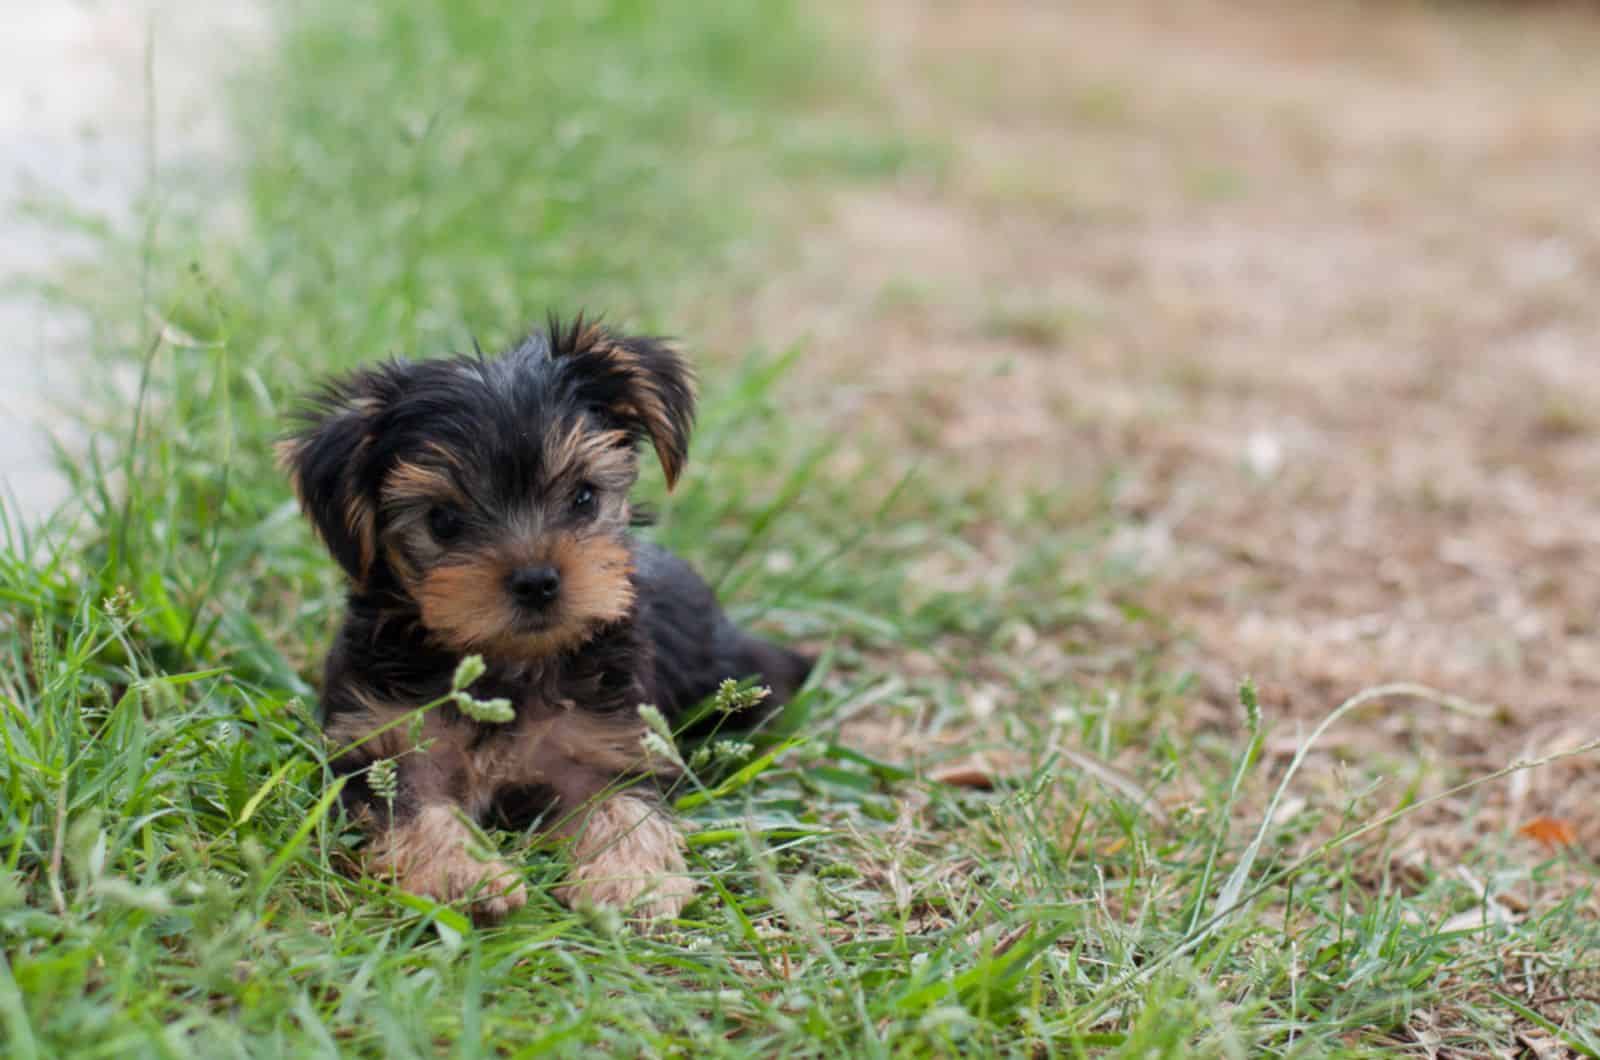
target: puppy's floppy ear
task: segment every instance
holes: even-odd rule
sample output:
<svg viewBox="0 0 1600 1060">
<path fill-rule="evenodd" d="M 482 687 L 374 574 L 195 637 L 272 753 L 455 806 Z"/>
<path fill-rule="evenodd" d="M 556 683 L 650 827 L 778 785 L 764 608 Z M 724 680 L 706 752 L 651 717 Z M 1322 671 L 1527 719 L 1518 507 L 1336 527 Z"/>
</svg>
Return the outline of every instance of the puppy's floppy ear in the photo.
<svg viewBox="0 0 1600 1060">
<path fill-rule="evenodd" d="M 330 383 L 313 395 L 299 417 L 303 427 L 277 444 L 278 463 L 288 473 L 302 508 L 332 556 L 358 586 L 371 575 L 376 556 L 377 499 L 368 469 L 379 417 L 401 390 L 408 368 L 398 360 Z"/>
<path fill-rule="evenodd" d="M 649 439 L 660 461 L 669 490 L 675 484 L 686 461 L 695 412 L 693 374 L 683 358 L 666 340 L 653 337 L 618 335 L 581 317 L 565 330 L 553 317 L 548 325 L 552 358 L 567 363 L 576 376 L 579 397 L 633 437 Z"/>
</svg>

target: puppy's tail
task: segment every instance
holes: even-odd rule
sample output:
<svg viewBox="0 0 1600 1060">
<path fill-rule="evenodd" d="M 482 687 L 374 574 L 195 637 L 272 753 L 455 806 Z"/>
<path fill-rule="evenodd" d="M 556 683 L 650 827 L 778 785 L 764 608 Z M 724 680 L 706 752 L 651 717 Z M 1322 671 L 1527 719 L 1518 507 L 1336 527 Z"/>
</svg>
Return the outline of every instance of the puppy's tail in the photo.
<svg viewBox="0 0 1600 1060">
<path fill-rule="evenodd" d="M 771 694 L 762 705 L 769 710 L 779 709 L 792 698 L 804 684 L 816 662 L 813 657 L 747 635 L 747 650 L 763 684 L 771 688 Z"/>
<path fill-rule="evenodd" d="M 735 729 L 748 729 L 776 715 L 802 687 L 815 664 L 815 659 L 747 633 L 728 623 L 723 627 L 717 650 L 717 669 L 720 673 L 752 679 L 770 689 L 770 694 L 754 706 L 724 717 L 719 723 Z"/>
</svg>

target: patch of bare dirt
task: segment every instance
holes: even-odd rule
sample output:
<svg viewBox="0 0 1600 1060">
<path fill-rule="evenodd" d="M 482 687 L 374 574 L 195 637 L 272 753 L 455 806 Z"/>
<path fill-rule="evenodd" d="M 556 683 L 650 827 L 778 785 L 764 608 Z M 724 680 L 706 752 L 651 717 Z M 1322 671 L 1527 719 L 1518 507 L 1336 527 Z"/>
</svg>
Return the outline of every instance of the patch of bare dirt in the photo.
<svg viewBox="0 0 1600 1060">
<path fill-rule="evenodd" d="M 1118 546 L 1143 566 L 1149 606 L 1188 631 L 1186 654 L 1220 717 L 1241 674 L 1255 674 L 1274 715 L 1320 716 L 1359 688 L 1394 679 L 1427 682 L 1493 709 L 1467 714 L 1395 707 L 1342 735 L 1344 749 L 1408 747 L 1455 770 L 1480 771 L 1600 735 L 1600 298 L 1600 106 L 1600 16 L 1577 6 L 1160 2 L 1077 3 L 876 1 L 869 9 L 879 71 L 906 130 L 955 145 L 937 177 L 839 193 L 789 269 L 755 293 L 736 326 L 773 343 L 805 339 L 819 398 L 878 437 L 937 456 L 958 473 L 1058 491 L 1120 472 Z M 1586 758 L 1536 772 L 1503 796 L 1506 814 L 1541 813 L 1580 821 L 1591 850 L 1600 848 L 1596 766 Z"/>
</svg>

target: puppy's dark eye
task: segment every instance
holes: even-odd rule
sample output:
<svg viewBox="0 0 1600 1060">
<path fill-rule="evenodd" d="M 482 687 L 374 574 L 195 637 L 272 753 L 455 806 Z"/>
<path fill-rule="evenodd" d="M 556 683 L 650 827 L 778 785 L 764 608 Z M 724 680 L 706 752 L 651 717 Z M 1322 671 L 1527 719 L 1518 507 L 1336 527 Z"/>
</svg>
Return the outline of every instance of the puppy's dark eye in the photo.
<svg viewBox="0 0 1600 1060">
<path fill-rule="evenodd" d="M 442 543 L 450 541 L 459 536 L 465 525 L 461 514 L 457 509 L 446 506 L 435 506 L 429 510 L 427 518 L 430 531 L 435 540 Z"/>
<path fill-rule="evenodd" d="M 579 486 L 574 496 L 572 504 L 574 511 L 580 513 L 592 512 L 595 505 L 596 496 L 593 487 L 586 482 Z"/>
</svg>

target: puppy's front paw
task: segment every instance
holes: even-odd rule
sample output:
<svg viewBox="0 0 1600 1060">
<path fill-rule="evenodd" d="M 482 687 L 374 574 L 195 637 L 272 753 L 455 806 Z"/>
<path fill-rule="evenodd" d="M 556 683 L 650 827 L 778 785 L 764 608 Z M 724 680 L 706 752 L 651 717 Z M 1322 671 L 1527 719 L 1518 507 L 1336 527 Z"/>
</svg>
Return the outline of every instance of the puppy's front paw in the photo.
<svg viewBox="0 0 1600 1060">
<path fill-rule="evenodd" d="M 468 855 L 474 869 L 457 874 L 451 889 L 454 893 L 446 901 L 471 900 L 471 913 L 475 919 L 486 922 L 502 920 L 527 903 L 527 890 L 516 869 L 506 863 L 494 860 L 479 863 Z"/>
<path fill-rule="evenodd" d="M 399 888 L 448 904 L 469 902 L 473 917 L 481 921 L 499 921 L 527 903 L 527 891 L 516 868 L 498 859 L 473 857 L 470 847 L 476 839 L 451 806 L 431 806 L 422 810 L 416 817 L 379 838 L 372 849 L 370 866 L 376 874 L 387 875 Z"/>
<path fill-rule="evenodd" d="M 675 866 L 647 869 L 635 863 L 598 859 L 575 868 L 571 881 L 557 889 L 557 898 L 571 907 L 596 907 L 615 908 L 638 919 L 653 921 L 677 917 L 694 895 L 693 881 L 684 874 L 681 861 Z"/>
<path fill-rule="evenodd" d="M 642 919 L 657 920 L 678 916 L 694 894 L 694 881 L 686 874 L 681 833 L 660 808 L 637 796 L 621 795 L 610 798 L 589 811 L 573 848 L 574 864 L 571 881 L 557 890 L 557 897 L 570 906 L 590 905 L 612 907 Z"/>
</svg>

